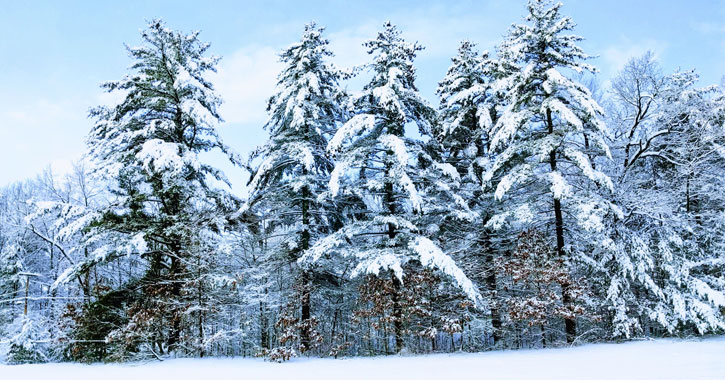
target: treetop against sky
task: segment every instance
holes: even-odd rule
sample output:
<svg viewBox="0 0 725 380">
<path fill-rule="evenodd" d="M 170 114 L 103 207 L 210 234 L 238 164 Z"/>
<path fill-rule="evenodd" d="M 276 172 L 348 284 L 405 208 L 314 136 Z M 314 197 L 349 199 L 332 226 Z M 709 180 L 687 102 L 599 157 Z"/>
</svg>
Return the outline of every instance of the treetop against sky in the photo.
<svg viewBox="0 0 725 380">
<path fill-rule="evenodd" d="M 264 141 L 265 102 L 272 93 L 279 70 L 278 54 L 283 48 L 295 42 L 305 23 L 313 20 L 326 27 L 336 65 L 344 67 L 365 63 L 367 59 L 363 41 L 373 37 L 383 21 L 390 20 L 400 26 L 405 38 L 425 46 L 416 59 L 418 74 L 417 83 L 422 95 L 435 105 L 435 86 L 445 73 L 461 39 L 469 39 L 477 43 L 479 49 L 492 51 L 513 22 L 521 19 L 525 6 L 525 1 L 488 0 L 484 1 L 370 1 L 363 3 L 328 1 L 293 2 L 289 1 L 253 2 L 219 1 L 209 4 L 187 1 L 168 1 L 100 3 L 90 1 L 56 2 L 6 2 L 0 15 L 0 29 L 5 37 L 0 40 L 3 65 L 0 76 L 4 91 L 0 91 L 0 161 L 6 163 L 0 173 L 0 185 L 34 176 L 49 164 L 62 172 L 85 151 L 84 140 L 93 123 L 87 116 L 90 107 L 120 100 L 100 91 L 98 84 L 121 76 L 131 62 L 122 44 L 133 46 L 139 43 L 138 32 L 151 18 L 162 17 L 173 29 L 202 31 L 201 38 L 212 43 L 211 52 L 222 57 L 218 73 L 210 78 L 225 101 L 220 110 L 224 121 L 219 131 L 226 143 L 244 155 Z M 692 3 L 676 1 L 599 1 L 569 0 L 563 10 L 579 24 L 574 32 L 586 38 L 580 45 L 588 52 L 597 56 L 591 63 L 600 69 L 599 79 L 606 88 L 609 80 L 630 58 L 652 50 L 666 71 L 695 68 L 701 75 L 701 85 L 720 83 L 725 56 L 725 0 L 705 0 Z M 237 192 L 242 191 L 244 170 L 226 170 Z M 209 160 L 221 165 L 223 158 L 210 155 Z M 354 91 L 363 80 L 347 84 Z"/>
</svg>

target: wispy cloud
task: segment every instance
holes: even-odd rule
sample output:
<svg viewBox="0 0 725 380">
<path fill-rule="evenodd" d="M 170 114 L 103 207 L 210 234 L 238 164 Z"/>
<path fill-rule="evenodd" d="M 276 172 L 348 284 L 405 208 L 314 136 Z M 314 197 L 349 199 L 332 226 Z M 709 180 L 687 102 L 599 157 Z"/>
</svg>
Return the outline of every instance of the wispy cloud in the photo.
<svg viewBox="0 0 725 380">
<path fill-rule="evenodd" d="M 327 36 L 330 41 L 330 48 L 335 55 L 330 61 L 340 68 L 350 68 L 370 61 L 366 50 L 362 45 L 364 41 L 375 38 L 384 21 L 389 20 L 399 25 L 406 40 L 419 42 L 427 48 L 420 55 L 420 59 L 448 60 L 455 52 L 458 41 L 489 35 L 494 37 L 479 41 L 482 49 L 491 49 L 505 27 L 489 24 L 482 26 L 479 19 L 466 13 L 460 6 L 433 5 L 410 9 L 406 13 L 395 12 L 361 20 L 344 29 L 327 29 Z M 217 73 L 210 77 L 224 102 L 219 111 L 227 123 L 219 130 L 225 140 L 243 154 L 264 142 L 267 136 L 265 131 L 261 128 L 267 119 L 266 106 L 267 99 L 274 93 L 277 76 L 284 66 L 278 61 L 280 52 L 285 46 L 296 42 L 304 29 L 301 23 L 297 28 L 298 32 L 284 45 L 251 44 L 239 48 L 222 59 Z M 367 77 L 363 75 L 347 84 L 351 89 L 359 88 Z M 292 27 L 285 24 L 284 29 L 288 35 Z M 497 32 L 487 33 L 488 28 Z"/>
<path fill-rule="evenodd" d="M 619 42 L 606 48 L 601 56 L 607 66 L 601 68 L 604 72 L 610 76 L 620 70 L 630 59 L 641 56 L 648 51 L 651 51 L 656 59 L 661 59 L 669 46 L 666 42 L 650 38 L 647 38 L 635 41 L 628 38 L 621 38 Z"/>
<path fill-rule="evenodd" d="M 694 30 L 700 33 L 707 35 L 717 35 L 721 34 L 725 35 L 725 23 L 703 22 L 698 23 L 694 23 L 692 26 Z"/>
<path fill-rule="evenodd" d="M 84 146 L 83 137 L 91 123 L 86 119 L 86 106 L 80 101 L 41 98 L 31 103 L 20 104 L 11 100 L 6 100 L 0 108 L 0 119 L 2 123 L 0 130 L 0 142 L 13 142 L 9 144 L 4 144 L 0 152 L 0 162 L 16 164 L 3 165 L 3 170 L 0 170 L 0 184 L 6 183 L 34 176 L 51 163 L 55 170 L 69 167 L 71 161 L 77 159 Z"/>
<path fill-rule="evenodd" d="M 692 25 L 693 29 L 702 35 L 706 38 L 714 39 L 719 45 L 723 52 L 725 52 L 725 23 L 705 22 L 700 22 Z M 725 14 L 725 9 L 722 13 Z"/>
<path fill-rule="evenodd" d="M 223 118 L 230 123 L 263 123 L 266 119 L 266 101 L 273 94 L 277 76 L 282 67 L 278 60 L 279 49 L 271 46 L 245 46 L 221 61 L 217 74 L 210 77 L 224 101 L 220 110 Z"/>
</svg>

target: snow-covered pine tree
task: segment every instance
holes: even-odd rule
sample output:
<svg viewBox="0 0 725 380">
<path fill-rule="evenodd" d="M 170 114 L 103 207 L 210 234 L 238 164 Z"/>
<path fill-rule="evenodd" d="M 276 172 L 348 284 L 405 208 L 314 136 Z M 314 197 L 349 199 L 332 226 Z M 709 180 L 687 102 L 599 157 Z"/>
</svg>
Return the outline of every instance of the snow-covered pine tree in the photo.
<svg viewBox="0 0 725 380">
<path fill-rule="evenodd" d="M 434 124 L 433 133 L 434 137 L 441 145 L 446 156 L 446 161 L 454 165 L 462 178 L 468 176 L 472 180 L 481 182 L 481 174 L 487 163 L 490 153 L 489 143 L 491 130 L 499 118 L 505 99 L 497 81 L 513 73 L 516 68 L 505 59 L 497 59 L 490 57 L 487 51 L 480 53 L 476 50 L 476 44 L 467 40 L 460 42 L 457 55 L 452 58 L 452 64 L 448 69 L 445 77 L 440 81 L 436 92 L 440 101 L 438 123 Z"/>
<path fill-rule="evenodd" d="M 189 281 L 209 276 L 204 269 L 213 250 L 215 236 L 225 225 L 224 213 L 238 206 L 228 193 L 215 187 L 213 181 L 226 181 L 222 172 L 199 161 L 199 154 L 217 148 L 237 162 L 214 128 L 221 119 L 217 111 L 220 100 L 204 75 L 213 70 L 219 58 L 206 55 L 209 45 L 200 41 L 197 32 L 186 34 L 168 29 L 161 20 L 153 20 L 142 33 L 142 46 L 126 48 L 133 60 L 132 73 L 117 81 L 105 83 L 102 87 L 109 92 L 120 91 L 125 98 L 113 108 L 101 107 L 92 110 L 91 115 L 97 121 L 88 138 L 88 155 L 97 167 L 97 174 L 112 184 L 110 190 L 115 197 L 107 207 L 100 210 L 87 226 L 89 233 L 88 239 L 97 245 L 87 259 L 67 271 L 59 282 L 76 277 L 95 265 L 130 256 L 140 267 L 127 278 L 128 292 L 140 290 L 141 294 L 127 309 L 129 324 L 112 335 L 124 342 L 124 352 L 118 353 L 122 359 L 135 352 L 158 355 L 171 353 L 180 354 L 194 352 L 181 340 L 195 338 L 198 333 L 184 332 L 197 324 L 189 320 L 203 314 L 202 306 L 196 304 L 192 312 L 187 310 L 197 300 Z"/>
<path fill-rule="evenodd" d="M 376 38 L 363 44 L 373 56 L 373 62 L 369 65 L 373 78 L 352 101 L 354 116 L 339 129 L 328 145 L 328 150 L 335 154 L 337 160 L 329 184 L 331 197 L 352 195 L 362 200 L 365 206 L 334 233 L 318 241 L 302 258 L 302 262 L 315 262 L 325 255 L 334 254 L 353 260 L 355 266 L 350 275 L 354 277 L 367 274 L 390 278 L 392 282 L 392 314 L 396 352 L 403 350 L 403 328 L 399 292 L 404 280 L 404 267 L 414 262 L 439 270 L 452 278 L 474 302 L 481 303 L 481 298 L 476 287 L 449 256 L 443 253 L 435 243 L 422 235 L 415 222 L 424 205 L 417 182 L 418 170 L 415 164 L 415 155 L 421 150 L 419 145 L 405 136 L 405 125 L 416 125 L 423 136 L 430 136 L 435 112 L 419 94 L 414 83 L 415 75 L 413 60 L 422 47 L 416 43 L 407 43 L 400 36 L 400 30 L 388 21 Z"/>
<path fill-rule="evenodd" d="M 501 85 L 507 88 L 506 105 L 491 132 L 490 140 L 491 148 L 496 154 L 483 179 L 495 188 L 495 198 L 504 203 L 507 211 L 494 216 L 487 224 L 499 227 L 508 218 L 515 215 L 529 227 L 549 232 L 557 255 L 564 258 L 575 257 L 586 251 L 584 244 L 603 240 L 600 214 L 612 212 L 611 204 L 604 197 L 612 188 L 612 180 L 596 169 L 592 158 L 611 154 L 604 137 L 609 133 L 601 118 L 603 111 L 585 87 L 562 74 L 563 70 L 594 71 L 593 67 L 581 62 L 589 57 L 575 44 L 582 38 L 564 33 L 576 26 L 571 19 L 560 15 L 561 5 L 542 0 L 531 0 L 528 4 L 527 24 L 513 25 L 500 50 L 500 55 L 522 69 L 503 79 Z M 565 320 L 565 329 L 568 343 L 576 338 L 576 306 L 572 304 L 566 285 L 562 288 L 564 305 L 570 308 L 570 315 Z M 595 236 L 585 238 L 581 236 L 590 233 Z"/>
<path fill-rule="evenodd" d="M 270 135 L 269 141 L 252 154 L 250 160 L 261 159 L 250 180 L 250 198 L 244 208 L 260 215 L 267 229 L 277 231 L 284 236 L 274 249 L 279 252 L 269 258 L 287 265 L 295 264 L 305 251 L 321 237 L 330 232 L 333 216 L 318 197 L 326 189 L 333 164 L 326 150 L 328 139 L 345 120 L 344 101 L 346 96 L 338 84 L 342 73 L 326 62 L 326 58 L 332 55 L 328 47 L 329 41 L 323 37 L 323 28 L 311 23 L 306 25 L 301 41 L 284 50 L 279 58 L 286 66 L 278 77 L 277 93 L 269 99 L 268 108 L 270 118 L 265 127 Z M 291 314 L 300 319 L 294 324 L 298 330 L 300 347 L 292 349 L 303 352 L 309 350 L 315 343 L 311 341 L 313 318 L 312 306 L 313 270 L 309 265 L 293 270 L 296 294 L 288 295 L 298 299 L 287 301 L 291 307 L 300 308 Z"/>
<path fill-rule="evenodd" d="M 483 126 L 491 125 L 489 110 L 485 107 L 490 95 L 484 64 L 488 57 L 488 53 L 479 54 L 473 42 L 465 40 L 460 43 L 457 55 L 452 58 L 452 64 L 448 69 L 445 77 L 438 83 L 437 93 L 440 102 L 439 113 L 439 120 L 434 129 L 434 136 L 440 143 L 446 154 L 448 159 L 456 168 L 460 176 L 465 176 L 469 174 L 470 167 L 477 157 L 476 153 L 484 151 L 485 138 Z"/>
<path fill-rule="evenodd" d="M 459 263 L 477 284 L 485 284 L 488 292 L 493 344 L 498 344 L 501 339 L 501 321 L 497 306 L 497 282 L 494 260 L 496 253 L 493 230 L 485 225 L 497 209 L 492 192 L 483 190 L 482 174 L 488 166 L 492 157 L 489 146 L 491 129 L 497 121 L 504 102 L 504 93 L 496 87 L 497 81 L 513 72 L 513 67 L 505 61 L 489 57 L 488 52 L 478 53 L 471 41 L 462 41 L 459 47 L 458 54 L 454 57 L 445 77 L 438 85 L 437 93 L 440 101 L 439 118 L 431 144 L 431 150 L 440 152 L 436 157 L 442 162 L 449 163 L 456 168 L 458 175 L 451 184 L 454 192 L 464 199 L 475 218 L 465 221 L 442 223 L 441 240 L 449 243 L 445 247 L 460 254 Z M 445 202 L 434 202 L 441 213 L 445 214 Z"/>
</svg>

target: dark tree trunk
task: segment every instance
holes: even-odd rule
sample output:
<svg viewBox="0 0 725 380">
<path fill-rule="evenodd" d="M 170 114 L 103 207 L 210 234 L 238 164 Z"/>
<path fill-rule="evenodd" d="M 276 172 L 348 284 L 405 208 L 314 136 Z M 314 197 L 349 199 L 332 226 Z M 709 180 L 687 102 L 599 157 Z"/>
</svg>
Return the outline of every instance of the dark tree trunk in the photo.
<svg viewBox="0 0 725 380">
<path fill-rule="evenodd" d="M 403 345 L 403 332 L 402 309 L 400 302 L 400 294 L 402 283 L 391 270 L 392 290 L 393 315 L 394 335 L 396 348 L 395 352 L 398 353 L 402 351 Z M 394 199 L 394 193 L 393 184 L 389 182 L 384 185 L 385 195 L 385 201 L 390 215 L 395 215 L 396 209 Z M 388 238 L 392 240 L 396 235 L 395 227 L 392 223 L 388 225 Z M 388 155 L 392 155 L 393 151 L 388 151 Z M 386 165 L 386 170 L 389 170 L 389 165 Z"/>
<path fill-rule="evenodd" d="M 260 301 L 259 305 L 260 331 L 260 344 L 261 348 L 266 350 L 270 348 L 269 342 L 268 331 L 268 325 L 266 316 L 264 303 Z M 266 289 L 265 292 L 266 294 Z"/>
<path fill-rule="evenodd" d="M 502 323 L 497 305 L 498 305 L 498 301 L 496 281 L 496 272 L 494 262 L 494 253 L 492 244 L 490 238 L 489 231 L 484 230 L 483 244 L 485 268 L 486 273 L 485 282 L 491 298 L 491 320 L 493 331 L 493 345 L 496 346 L 500 343 L 502 338 L 501 331 Z"/>
<path fill-rule="evenodd" d="M 394 326 L 395 350 L 396 353 L 401 353 L 403 346 L 403 330 L 402 313 L 402 309 L 399 298 L 400 290 L 402 284 L 395 274 L 391 272 L 391 276 L 393 287 L 393 294 L 392 294 Z"/>
<path fill-rule="evenodd" d="M 556 251 L 558 256 L 563 258 L 565 256 L 564 247 L 564 238 L 563 217 L 560 199 L 554 198 L 555 229 L 556 237 Z M 576 336 L 576 321 L 572 318 L 565 318 L 565 330 L 567 343 L 573 343 Z M 562 286 L 562 298 L 564 306 L 566 307 L 572 302 L 568 289 L 568 285 L 564 284 Z M 554 172 L 557 170 L 556 154 L 556 150 L 552 150 L 549 155 L 551 171 Z M 551 109 L 546 110 L 547 125 L 549 133 L 553 135 L 553 123 Z"/>
<path fill-rule="evenodd" d="M 301 339 L 301 343 L 304 351 L 310 350 L 310 331 L 311 327 L 309 324 L 311 317 L 310 292 L 310 276 L 308 271 L 302 271 L 302 285 L 301 308 L 301 320 L 302 324 Z"/>
<path fill-rule="evenodd" d="M 310 334 L 311 304 L 310 300 L 311 284 L 311 276 L 308 270 L 303 269 L 301 275 L 301 326 L 302 324 L 301 339 L 302 348 L 305 352 L 310 349 Z M 310 192 L 308 188 L 304 187 L 302 191 L 302 203 L 301 205 L 303 230 L 301 234 L 301 250 L 300 254 L 303 254 L 310 246 L 310 230 L 311 226 L 309 212 L 309 204 Z"/>
<path fill-rule="evenodd" d="M 90 270 L 86 270 L 84 276 L 84 280 L 81 284 L 85 303 L 90 304 L 91 302 L 91 275 Z M 88 259 L 89 253 L 87 247 L 84 247 L 84 257 Z"/>
<path fill-rule="evenodd" d="M 178 304 L 171 306 L 171 315 L 170 315 L 172 327 L 169 335 L 168 344 L 169 353 L 175 351 L 178 347 L 180 341 L 181 329 L 181 319 L 182 317 L 179 303 L 181 302 L 181 265 L 178 253 L 181 249 L 174 249 L 176 257 L 172 258 L 170 269 L 171 291 L 171 302 Z"/>
<path fill-rule="evenodd" d="M 199 357 L 205 357 L 204 342 L 204 294 L 203 283 L 201 280 L 202 276 L 201 267 L 201 260 L 199 257 L 197 260 L 198 275 L 197 273 L 198 283 L 198 297 L 197 301 L 199 305 L 198 318 L 197 322 L 198 324 L 199 353 Z"/>
</svg>

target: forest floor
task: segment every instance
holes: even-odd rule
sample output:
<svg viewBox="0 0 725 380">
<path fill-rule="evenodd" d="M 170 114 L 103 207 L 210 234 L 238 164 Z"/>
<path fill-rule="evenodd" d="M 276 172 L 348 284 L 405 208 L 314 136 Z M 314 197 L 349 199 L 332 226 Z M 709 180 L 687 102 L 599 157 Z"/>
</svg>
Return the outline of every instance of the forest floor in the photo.
<svg viewBox="0 0 725 380">
<path fill-rule="evenodd" d="M 120 380 L 167 379 L 174 380 L 197 379 L 205 380 L 244 379 L 284 380 L 327 379 L 351 380 L 356 379 L 413 379 L 478 379 L 557 380 L 580 379 L 593 380 L 606 379 L 627 380 L 632 379 L 725 380 L 725 336 L 693 340 L 679 340 L 669 339 L 612 344 L 596 344 L 570 348 L 469 353 L 437 354 L 418 356 L 393 356 L 369 358 L 326 359 L 318 358 L 298 358 L 282 364 L 266 362 L 260 359 L 231 358 L 173 359 L 161 362 L 122 364 L 98 364 L 90 365 L 66 363 L 12 366 L 0 365 L 0 379 L 30 380 L 35 379 L 54 380 L 69 379 Z"/>
</svg>

